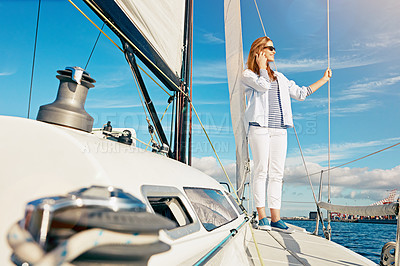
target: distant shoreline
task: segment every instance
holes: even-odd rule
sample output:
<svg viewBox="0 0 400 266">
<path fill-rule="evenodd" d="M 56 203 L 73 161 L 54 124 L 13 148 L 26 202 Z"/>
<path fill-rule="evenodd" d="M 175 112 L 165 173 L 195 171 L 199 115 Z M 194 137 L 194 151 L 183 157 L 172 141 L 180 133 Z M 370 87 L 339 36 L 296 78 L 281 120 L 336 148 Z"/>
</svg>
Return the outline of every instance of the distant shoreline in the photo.
<svg viewBox="0 0 400 266">
<path fill-rule="evenodd" d="M 331 222 L 336 222 L 355 223 L 365 223 L 384 224 L 397 224 L 397 219 L 343 219 L 341 220 L 331 220 Z M 293 220 L 298 221 L 316 221 L 316 219 L 302 218 L 287 217 L 283 217 L 282 220 L 293 221 Z M 327 221 L 325 218 L 324 221 Z"/>
</svg>

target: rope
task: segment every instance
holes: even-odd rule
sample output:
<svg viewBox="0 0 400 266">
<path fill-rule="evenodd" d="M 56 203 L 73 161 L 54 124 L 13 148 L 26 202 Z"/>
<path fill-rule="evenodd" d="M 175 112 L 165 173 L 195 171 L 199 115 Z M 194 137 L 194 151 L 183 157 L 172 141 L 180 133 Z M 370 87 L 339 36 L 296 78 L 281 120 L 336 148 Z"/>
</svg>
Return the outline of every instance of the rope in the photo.
<svg viewBox="0 0 400 266">
<path fill-rule="evenodd" d="M 131 136 L 131 138 L 133 138 L 138 141 L 144 145 L 149 147 L 151 148 L 153 147 L 149 145 L 143 141 L 142 141 L 135 137 Z"/>
<path fill-rule="evenodd" d="M 260 14 L 256 0 L 254 0 L 255 6 L 256 7 L 260 22 L 265 36 L 267 36 L 263 22 Z"/>
<path fill-rule="evenodd" d="M 330 91 L 330 78 L 328 81 L 328 168 L 330 168 L 330 153 L 331 133 L 331 112 Z M 327 54 L 328 68 L 330 68 L 330 15 L 330 7 L 329 0 L 327 0 L 327 49 Z M 328 232 L 328 240 L 330 240 L 331 236 L 330 213 L 331 213 L 328 209 L 327 213 L 327 217 L 328 225 L 327 224 Z M 331 194 L 330 175 L 330 171 L 328 171 L 328 203 L 331 203 Z"/>
<path fill-rule="evenodd" d="M 91 52 L 88 59 L 84 69 L 86 70 L 91 58 L 95 48 L 99 39 L 101 35 L 101 31 L 100 31 L 95 42 Z M 101 28 L 102 31 L 103 29 L 105 24 L 104 22 Z"/>
<path fill-rule="evenodd" d="M 366 155 L 348 162 L 329 168 L 323 170 L 319 170 L 318 172 L 315 172 L 309 175 L 312 176 L 318 174 L 320 174 L 321 172 L 326 172 L 334 170 L 334 169 L 342 167 L 349 164 L 371 156 L 376 154 L 394 147 L 400 145 L 400 142 L 397 143 L 382 149 Z"/>
<path fill-rule="evenodd" d="M 169 103 L 166 108 L 161 118 L 160 117 L 160 122 L 162 121 L 171 103 Z M 150 143 L 152 142 L 153 136 L 156 134 L 152 133 L 152 135 L 147 147 L 145 149 L 146 151 L 149 146 L 150 148 Z"/>
<path fill-rule="evenodd" d="M 323 170 L 321 171 L 328 171 L 328 172 L 335 169 L 346 165 L 357 161 L 368 157 L 376 154 L 389 149 L 394 147 L 400 145 L 400 141 L 399 143 L 394 144 L 390 146 L 374 152 L 364 156 L 348 162 L 334 167 Z"/>
<path fill-rule="evenodd" d="M 256 240 L 253 229 L 251 224 L 249 222 L 248 226 L 249 225 L 253 240 L 254 240 L 255 245 L 258 257 L 259 257 L 260 262 L 262 266 L 264 266 L 264 262 Z"/>
<path fill-rule="evenodd" d="M 240 200 L 238 196 L 237 192 L 232 183 L 221 161 L 209 137 L 209 136 L 204 127 L 193 104 L 190 102 L 191 107 L 192 107 L 195 114 L 210 144 L 212 149 L 213 150 L 220 165 L 230 185 L 233 188 L 234 192 L 235 197 L 236 195 L 238 205 L 240 205 Z"/>
<path fill-rule="evenodd" d="M 22 228 L 17 223 L 12 226 L 8 232 L 8 242 L 17 258 L 27 262 L 21 265 L 39 265 L 43 266 L 54 265 L 65 265 L 72 266 L 71 261 L 80 256 L 80 255 L 97 246 L 117 245 L 129 247 L 133 247 L 137 245 L 150 245 L 158 242 L 159 240 L 158 235 L 146 234 L 137 234 L 122 233 L 104 229 L 95 228 L 76 233 L 67 240 L 50 251 L 45 253 L 42 248 L 37 242 L 33 241 L 32 237 L 29 232 Z"/>
<path fill-rule="evenodd" d="M 148 124 L 148 126 L 152 126 L 150 122 L 150 120 L 145 109 L 145 107 L 142 99 L 142 95 L 139 89 L 137 77 L 135 72 L 133 70 L 132 72 L 134 78 L 135 84 L 135 85 L 137 89 L 141 103 L 142 107 L 144 111 L 145 117 L 146 115 L 146 120 Z M 153 134 L 151 134 L 151 136 L 150 143 L 153 139 Z M 160 142 L 157 138 L 158 144 L 160 144 Z M 155 134 L 156 138 L 158 137 Z M 146 104 L 147 106 L 147 103 Z M 147 150 L 147 147 L 146 148 Z"/>
<path fill-rule="evenodd" d="M 110 40 L 122 53 L 123 51 L 123 49 L 118 46 L 108 35 L 93 22 L 85 13 L 70 0 L 68 0 L 81 14 L 91 22 L 94 26 Z"/>
<path fill-rule="evenodd" d="M 301 257 L 300 257 L 294 252 L 289 249 L 279 240 L 269 231 L 267 231 L 272 238 L 285 250 L 297 260 L 300 264 L 305 265 L 309 265 L 308 263 L 306 264 L 306 263 L 302 261 Z"/>
<path fill-rule="evenodd" d="M 30 113 L 31 101 L 32 95 L 33 79 L 34 73 L 35 59 L 36 55 L 37 39 L 38 34 L 39 22 L 40 12 L 41 0 L 39 0 L 37 17 L 36 30 L 35 34 L 34 49 L 33 58 L 31 75 L 30 90 L 29 96 L 28 107 L 27 117 L 29 120 Z"/>
<path fill-rule="evenodd" d="M 294 126 L 293 127 L 294 131 L 301 155 L 304 167 L 309 181 L 313 196 L 314 200 L 315 203 L 318 210 L 317 212 L 319 216 L 320 216 L 320 213 L 318 207 L 318 201 L 317 201 L 315 193 L 313 187 L 310 175 L 309 174 L 308 170 L 304 157 L 300 143 L 297 133 L 297 132 Z M 322 217 L 321 216 L 320 218 L 323 223 Z"/>
<path fill-rule="evenodd" d="M 225 175 L 229 183 L 233 190 L 235 196 L 236 196 L 235 200 L 238 205 L 240 206 L 240 200 L 238 196 L 237 191 L 233 185 L 221 161 L 209 137 L 198 115 L 198 114 L 191 101 L 189 101 L 190 104 L 207 138 L 212 148 Z M 262 266 L 264 266 L 263 260 L 256 240 L 254 234 L 252 226 L 249 224 L 252 235 L 259 258 Z M 244 208 L 244 212 L 246 216 L 250 217 L 246 210 Z"/>
<path fill-rule="evenodd" d="M 124 52 L 122 48 L 119 47 L 108 35 L 101 29 L 78 7 L 71 1 L 73 0 L 68 0 L 82 15 L 86 18 L 104 35 L 122 52 Z M 144 56 L 145 56 L 133 43 L 120 32 L 119 31 L 107 18 L 102 15 L 101 15 L 108 23 L 108 25 L 110 25 L 120 33 L 127 41 L 130 45 L 131 45 L 139 52 Z M 138 65 L 139 68 L 153 81 L 165 92 L 170 96 L 171 96 L 166 90 L 149 75 L 143 68 Z M 88 4 L 90 4 L 91 7 L 95 8 L 89 1 Z M 165 75 L 164 73 L 160 71 L 163 75 Z"/>
<path fill-rule="evenodd" d="M 102 19 L 108 23 L 109 27 L 111 27 L 123 38 L 137 51 L 145 58 L 172 84 L 179 90 L 179 86 L 177 85 L 163 72 L 139 49 L 134 44 L 130 39 L 125 36 L 112 22 L 99 11 L 97 7 L 93 5 L 90 1 L 84 0 L 93 10 L 95 10 Z M 71 0 L 67 0 L 72 4 L 86 17 L 91 21 L 93 25 L 94 25 L 100 30 L 97 25 L 96 25 L 81 11 L 80 10 Z M 110 39 L 122 52 L 124 51 Z M 103 34 L 105 34 L 104 31 Z"/>
</svg>

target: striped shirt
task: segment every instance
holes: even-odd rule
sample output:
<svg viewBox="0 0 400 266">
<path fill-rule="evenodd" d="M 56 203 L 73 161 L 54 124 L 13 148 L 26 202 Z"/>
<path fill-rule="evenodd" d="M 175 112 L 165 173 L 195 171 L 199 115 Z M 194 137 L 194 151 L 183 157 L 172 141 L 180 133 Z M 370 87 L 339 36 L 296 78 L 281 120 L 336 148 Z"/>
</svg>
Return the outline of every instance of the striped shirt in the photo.
<svg viewBox="0 0 400 266">
<path fill-rule="evenodd" d="M 268 104 L 269 108 L 268 127 L 271 128 L 288 128 L 285 124 L 284 126 L 282 107 L 279 89 L 279 85 L 277 81 L 278 80 L 271 82 L 271 86 L 269 90 L 268 91 Z M 311 95 L 312 91 L 310 87 L 308 87 L 307 90 L 307 96 Z M 252 126 L 261 126 L 256 122 L 250 122 L 249 124 Z"/>
<path fill-rule="evenodd" d="M 273 81 L 272 83 L 271 81 L 271 87 L 268 91 L 268 104 L 269 108 L 268 127 L 271 128 L 286 128 L 283 121 L 283 117 L 282 108 L 279 90 L 279 85 L 277 81 Z"/>
</svg>

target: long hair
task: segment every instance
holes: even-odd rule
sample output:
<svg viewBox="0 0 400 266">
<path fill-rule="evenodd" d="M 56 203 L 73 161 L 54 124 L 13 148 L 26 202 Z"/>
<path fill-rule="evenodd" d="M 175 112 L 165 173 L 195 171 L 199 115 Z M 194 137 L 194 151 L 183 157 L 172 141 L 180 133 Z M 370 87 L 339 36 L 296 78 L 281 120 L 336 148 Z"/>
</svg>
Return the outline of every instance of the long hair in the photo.
<svg viewBox="0 0 400 266">
<path fill-rule="evenodd" d="M 259 54 L 266 45 L 271 39 L 265 36 L 266 37 L 261 37 L 257 39 L 252 43 L 250 51 L 248 56 L 247 63 L 247 68 L 251 70 L 255 73 L 259 75 L 260 75 L 260 70 L 258 65 L 256 61 L 256 54 Z M 276 79 L 274 72 L 270 67 L 268 63 L 267 64 L 267 71 L 269 76 L 272 81 L 275 81 Z"/>
</svg>

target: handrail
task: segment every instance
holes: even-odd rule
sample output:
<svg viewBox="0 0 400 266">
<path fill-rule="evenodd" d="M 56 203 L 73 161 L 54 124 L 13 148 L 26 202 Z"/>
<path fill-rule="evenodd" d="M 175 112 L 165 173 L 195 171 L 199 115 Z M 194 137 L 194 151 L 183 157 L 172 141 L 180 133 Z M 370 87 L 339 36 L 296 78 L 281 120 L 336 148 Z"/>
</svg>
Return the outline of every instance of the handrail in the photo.
<svg viewBox="0 0 400 266">
<path fill-rule="evenodd" d="M 208 262 L 208 260 L 218 252 L 221 248 L 230 238 L 235 236 L 245 223 L 249 220 L 248 216 L 246 216 L 243 222 L 236 228 L 231 230 L 229 235 L 227 236 L 211 250 L 198 261 L 193 265 L 198 266 L 203 265 Z"/>
</svg>

